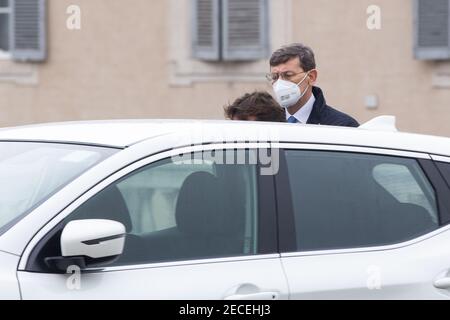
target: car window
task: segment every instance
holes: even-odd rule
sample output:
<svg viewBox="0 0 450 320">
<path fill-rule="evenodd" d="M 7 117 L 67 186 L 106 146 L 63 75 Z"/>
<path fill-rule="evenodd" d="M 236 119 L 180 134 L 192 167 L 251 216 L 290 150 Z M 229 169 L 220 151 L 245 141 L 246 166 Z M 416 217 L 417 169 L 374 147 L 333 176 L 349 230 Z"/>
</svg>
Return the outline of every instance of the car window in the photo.
<svg viewBox="0 0 450 320">
<path fill-rule="evenodd" d="M 436 215 L 436 199 L 432 187 L 427 181 L 425 176 L 421 170 L 415 170 L 411 172 L 407 165 L 400 164 L 384 163 L 375 166 L 373 169 L 373 176 L 376 181 L 399 202 L 412 204 L 420 206 L 427 210 L 433 222 L 438 223 L 438 218 Z"/>
<path fill-rule="evenodd" d="M 338 152 L 287 150 L 286 155 L 294 212 L 297 243 L 297 249 L 305 251 L 386 245 L 408 240 L 438 228 L 438 215 L 435 195 L 432 187 L 424 175 L 416 160 L 406 158 Z"/>
<path fill-rule="evenodd" d="M 224 161 L 217 161 L 217 157 L 212 160 L 202 153 L 192 153 L 182 161 L 169 158 L 146 166 L 130 174 L 111 185 L 86 202 L 73 212 L 66 221 L 85 219 L 107 219 L 119 221 L 124 224 L 127 230 L 127 235 L 123 254 L 114 265 L 134 264 L 244 255 L 251 255 L 257 253 L 257 194 L 256 165 L 228 164 Z"/>
<path fill-rule="evenodd" d="M 179 165 L 169 161 L 157 163 L 158 165 L 145 168 L 121 181 L 117 183 L 117 187 L 121 193 L 131 217 L 133 226 L 132 233 L 138 235 L 154 232 L 174 227 L 176 226 L 176 201 L 182 185 L 186 178 L 196 172 L 206 172 L 216 176 L 216 169 L 212 161 L 206 161 L 196 164 L 188 163 Z"/>
</svg>

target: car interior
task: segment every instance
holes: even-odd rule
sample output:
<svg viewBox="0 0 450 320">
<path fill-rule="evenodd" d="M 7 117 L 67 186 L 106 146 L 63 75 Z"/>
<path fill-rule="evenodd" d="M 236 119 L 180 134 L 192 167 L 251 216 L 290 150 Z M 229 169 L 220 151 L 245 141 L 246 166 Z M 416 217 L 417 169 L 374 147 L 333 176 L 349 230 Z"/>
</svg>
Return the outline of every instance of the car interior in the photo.
<svg viewBox="0 0 450 320">
<path fill-rule="evenodd" d="M 111 219 L 122 223 L 126 228 L 127 233 L 124 251 L 116 264 L 123 264 L 140 263 L 144 261 L 156 262 L 161 261 L 191 259 L 229 255 L 244 255 L 244 231 L 246 220 L 245 193 L 240 190 L 241 185 L 235 181 L 239 176 L 232 174 L 234 170 L 227 170 L 220 179 L 211 173 L 200 171 L 191 173 L 184 181 L 179 191 L 176 203 L 176 227 L 140 235 L 132 234 L 132 221 L 129 211 L 122 195 L 116 185 L 112 185 L 101 192 L 92 201 L 88 201 L 76 210 L 76 214 L 70 219 Z"/>
</svg>

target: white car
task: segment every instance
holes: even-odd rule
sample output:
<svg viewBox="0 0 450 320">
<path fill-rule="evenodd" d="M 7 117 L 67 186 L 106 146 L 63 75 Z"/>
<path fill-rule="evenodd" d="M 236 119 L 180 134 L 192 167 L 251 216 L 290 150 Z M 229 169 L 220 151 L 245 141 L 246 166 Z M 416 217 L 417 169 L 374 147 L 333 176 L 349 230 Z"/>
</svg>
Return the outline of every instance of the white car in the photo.
<svg viewBox="0 0 450 320">
<path fill-rule="evenodd" d="M 140 120 L 73 122 L 0 129 L 0 299 L 224 299 L 450 299 L 450 138 L 396 132 L 392 118 L 382 117 L 356 128 L 257 122 L 177 120 Z"/>
</svg>

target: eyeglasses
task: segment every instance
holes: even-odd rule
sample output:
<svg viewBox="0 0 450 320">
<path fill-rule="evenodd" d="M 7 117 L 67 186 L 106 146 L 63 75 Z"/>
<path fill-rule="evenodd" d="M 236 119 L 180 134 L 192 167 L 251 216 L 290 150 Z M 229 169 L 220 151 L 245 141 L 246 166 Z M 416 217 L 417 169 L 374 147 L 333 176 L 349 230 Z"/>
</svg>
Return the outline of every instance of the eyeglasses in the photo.
<svg viewBox="0 0 450 320">
<path fill-rule="evenodd" d="M 299 72 L 300 73 L 295 73 L 291 71 L 285 71 L 287 72 L 275 73 L 268 73 L 266 74 L 266 78 L 269 82 L 273 83 L 277 81 L 280 77 L 284 80 L 290 80 L 296 76 L 305 73 L 307 73 L 307 71 Z"/>
</svg>

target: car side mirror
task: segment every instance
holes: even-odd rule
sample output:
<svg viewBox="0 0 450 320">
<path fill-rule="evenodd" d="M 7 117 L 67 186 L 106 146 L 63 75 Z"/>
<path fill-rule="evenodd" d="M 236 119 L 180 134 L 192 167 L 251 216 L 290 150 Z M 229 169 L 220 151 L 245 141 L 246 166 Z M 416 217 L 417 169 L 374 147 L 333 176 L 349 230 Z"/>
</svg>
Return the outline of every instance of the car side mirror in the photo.
<svg viewBox="0 0 450 320">
<path fill-rule="evenodd" d="M 60 240 L 62 257 L 49 257 L 44 260 L 48 267 L 54 270 L 65 272 L 69 266 L 75 265 L 82 269 L 89 267 L 96 267 L 108 264 L 116 260 L 122 254 L 124 246 L 126 233 L 125 226 L 121 223 L 116 221 L 99 219 L 89 219 L 85 220 L 75 220 L 68 223 L 63 229 Z"/>
</svg>

